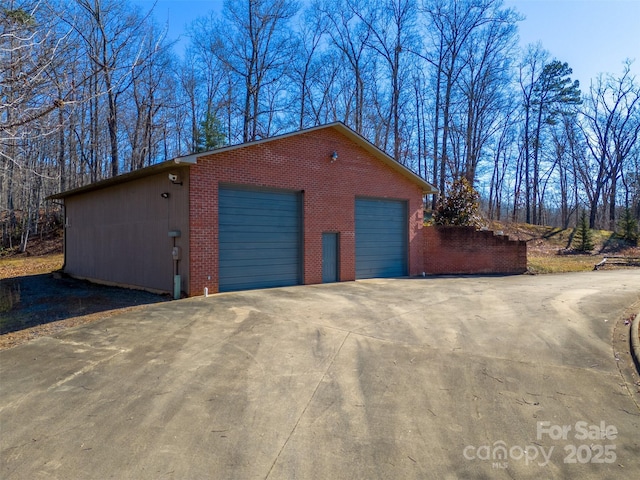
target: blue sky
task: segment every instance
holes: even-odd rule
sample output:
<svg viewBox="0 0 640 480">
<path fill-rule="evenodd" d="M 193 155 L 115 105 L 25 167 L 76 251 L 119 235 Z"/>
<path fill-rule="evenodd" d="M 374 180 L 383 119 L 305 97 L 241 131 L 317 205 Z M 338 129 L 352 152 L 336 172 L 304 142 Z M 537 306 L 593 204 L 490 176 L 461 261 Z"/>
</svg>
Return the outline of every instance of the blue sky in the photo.
<svg viewBox="0 0 640 480">
<path fill-rule="evenodd" d="M 640 0 L 505 0 L 505 6 L 514 7 L 527 18 L 519 24 L 521 46 L 540 41 L 545 49 L 554 57 L 569 64 L 584 90 L 588 88 L 590 79 L 603 72 L 618 74 L 622 72 L 624 58 L 636 59 L 631 70 L 640 78 Z"/>
<path fill-rule="evenodd" d="M 623 70 L 622 61 L 627 58 L 636 59 L 631 70 L 640 78 L 640 0 L 504 0 L 505 6 L 515 8 L 527 18 L 519 24 L 521 45 L 539 41 L 552 57 L 568 62 L 573 69 L 575 78 L 579 80 L 583 89 L 587 90 L 591 78 L 602 72 L 618 74 Z M 184 27 L 198 17 L 206 15 L 212 10 L 221 11 L 223 0 L 156 0 L 155 17 L 162 23 L 169 22 L 168 38 L 175 39 L 184 31 Z M 153 0 L 132 0 L 147 10 L 154 4 Z"/>
</svg>

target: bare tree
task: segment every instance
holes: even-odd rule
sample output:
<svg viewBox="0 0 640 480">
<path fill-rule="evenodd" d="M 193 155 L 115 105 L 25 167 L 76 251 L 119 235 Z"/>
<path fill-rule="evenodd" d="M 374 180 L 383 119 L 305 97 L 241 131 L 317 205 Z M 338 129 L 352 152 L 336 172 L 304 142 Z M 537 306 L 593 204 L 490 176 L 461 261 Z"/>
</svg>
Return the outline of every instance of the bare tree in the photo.
<svg viewBox="0 0 640 480">
<path fill-rule="evenodd" d="M 588 93 L 585 97 L 584 107 L 582 112 L 583 120 L 580 125 L 590 156 L 581 167 L 580 173 L 589 198 L 590 206 L 589 224 L 592 229 L 598 225 L 597 220 L 599 204 L 609 205 L 608 224 L 611 228 L 615 223 L 615 210 L 617 187 L 625 162 L 629 162 L 640 137 L 640 88 L 630 70 L 630 63 L 626 62 L 621 76 L 617 77 L 612 75 L 600 76 L 592 83 Z"/>
<path fill-rule="evenodd" d="M 365 104 L 365 88 L 366 72 L 368 65 L 367 46 L 372 33 L 369 21 L 365 22 L 361 18 L 366 18 L 371 14 L 372 8 L 370 4 L 361 0 L 344 0 L 338 1 L 328 0 L 318 6 L 326 16 L 329 25 L 327 30 L 332 46 L 338 49 L 342 57 L 349 67 L 354 101 L 352 106 L 350 105 L 344 110 L 344 119 L 346 123 L 351 125 L 359 133 L 363 133 Z"/>
<path fill-rule="evenodd" d="M 401 97 L 404 90 L 404 79 L 411 77 L 410 72 L 412 68 L 410 52 L 417 50 L 417 35 L 416 28 L 417 6 L 414 0 L 387 0 L 376 5 L 376 7 L 363 13 L 359 9 L 355 12 L 370 34 L 367 44 L 384 62 L 386 73 L 384 80 L 389 84 L 388 100 L 384 102 L 386 111 L 380 119 L 385 130 L 379 143 L 383 150 L 389 151 L 388 142 L 390 136 L 393 145 L 392 154 L 396 160 L 400 160 L 402 146 L 401 123 L 401 112 L 403 105 Z"/>
<path fill-rule="evenodd" d="M 516 38 L 516 22 L 521 19 L 512 10 L 495 8 L 490 12 L 490 22 L 472 32 L 463 52 L 466 57 L 466 66 L 461 75 L 460 88 L 463 99 L 461 120 L 465 122 L 458 127 L 464 134 L 464 161 L 460 160 L 459 164 L 464 164 L 462 173 L 472 185 L 476 179 L 476 172 L 484 150 L 492 137 L 503 130 L 501 122 L 512 116 L 508 113 L 513 109 L 510 104 L 511 70 Z"/>
<path fill-rule="evenodd" d="M 306 84 L 309 90 L 308 101 L 308 106 L 310 115 L 314 124 L 321 124 L 344 119 L 342 112 L 349 109 L 341 107 L 341 103 L 346 103 L 345 96 L 345 88 L 340 88 L 343 83 L 348 83 L 348 78 L 341 66 L 339 56 L 334 50 L 328 50 L 320 53 L 317 63 L 318 67 L 316 71 L 312 82 Z"/>
<path fill-rule="evenodd" d="M 513 162 L 513 152 L 517 147 L 517 133 L 518 109 L 513 101 L 510 109 L 504 109 L 502 112 L 502 118 L 498 123 L 500 127 L 492 152 L 493 160 L 493 165 L 489 189 L 488 210 L 488 217 L 494 219 L 500 220 L 502 216 L 503 198 L 506 186 L 506 176 L 510 166 Z"/>
<path fill-rule="evenodd" d="M 560 222 L 564 228 L 569 228 L 572 216 L 577 213 L 579 202 L 578 176 L 575 167 L 583 161 L 579 159 L 584 156 L 584 145 L 581 141 L 581 137 L 577 126 L 575 114 L 563 114 L 559 122 L 551 130 L 553 145 L 553 168 L 557 170 L 557 178 L 560 200 Z"/>
<path fill-rule="evenodd" d="M 197 19 L 193 23 L 189 29 L 190 45 L 183 60 L 181 70 L 178 74 L 189 106 L 189 114 L 192 136 L 189 151 L 196 151 L 201 128 L 201 123 L 211 118 L 219 119 L 225 126 L 226 136 L 228 140 L 235 138 L 241 140 L 240 136 L 235 134 L 235 115 L 240 108 L 237 103 L 236 98 L 242 98 L 240 83 L 245 83 L 234 75 L 218 50 L 221 39 L 220 22 L 219 18 L 211 12 L 209 16 Z"/>
<path fill-rule="evenodd" d="M 292 60 L 291 67 L 288 71 L 288 75 L 291 79 L 295 88 L 292 101 L 292 108 L 298 112 L 296 126 L 299 130 L 318 123 L 312 112 L 314 100 L 313 95 L 313 85 L 319 81 L 318 77 L 322 68 L 322 64 L 319 60 L 323 41 L 326 35 L 326 19 L 318 7 L 317 3 L 305 10 L 299 29 L 296 33 L 295 50 Z"/>
<path fill-rule="evenodd" d="M 449 152 L 452 109 L 457 86 L 461 76 L 468 64 L 469 57 L 462 55 L 474 33 L 492 21 L 495 9 L 501 7 L 501 0 L 465 0 L 454 2 L 443 0 L 431 0 L 426 3 L 425 8 L 432 29 L 433 41 L 437 55 L 430 62 L 436 69 L 437 108 L 434 115 L 442 121 L 442 132 L 438 156 L 438 127 L 434 134 L 434 163 L 438 163 L 438 181 L 441 194 L 445 194 L 447 166 L 451 171 Z"/>
<path fill-rule="evenodd" d="M 284 0 L 232 0 L 224 4 L 224 21 L 219 20 L 215 23 L 214 52 L 220 62 L 226 66 L 231 74 L 241 79 L 243 104 L 239 108 L 242 118 L 242 141 L 249 141 L 270 135 L 268 115 L 263 120 L 263 114 L 271 112 L 270 106 L 265 104 L 269 92 L 273 92 L 276 85 L 282 77 L 284 68 L 291 60 L 293 42 L 291 32 L 286 26 L 298 9 L 298 4 Z"/>
<path fill-rule="evenodd" d="M 132 108 L 127 108 L 127 112 L 134 117 L 124 125 L 129 137 L 130 151 L 129 170 L 135 170 L 152 164 L 156 153 L 156 147 L 161 138 L 158 134 L 160 121 L 159 114 L 165 106 L 176 108 L 175 101 L 171 99 L 169 93 L 162 87 L 168 83 L 171 72 L 171 59 L 168 54 L 168 46 L 162 43 L 164 34 L 152 24 L 145 29 L 143 42 L 146 58 L 144 62 L 139 62 L 133 67 L 131 88 L 127 94 L 131 96 Z"/>
<path fill-rule="evenodd" d="M 33 149 L 34 142 L 45 146 L 43 139 L 54 137 L 62 122 L 53 120 L 52 113 L 62 108 L 73 90 L 63 77 L 51 75 L 52 71 L 61 67 L 68 51 L 65 41 L 68 33 L 58 29 L 48 3 L 31 1 L 17 2 L 12 0 L 6 7 L 0 8 L 0 146 L 0 164 L 2 168 L 2 178 L 0 182 L 0 199 L 8 216 L 8 225 L 3 235 L 10 243 L 17 224 L 15 209 L 22 207 L 22 236 L 19 249 L 25 250 L 33 217 L 38 215 L 38 209 L 43 187 L 42 177 L 53 175 L 49 165 L 38 161 L 40 152 Z"/>
<path fill-rule="evenodd" d="M 524 173 L 525 191 L 525 219 L 526 223 L 532 223 L 532 181 L 531 176 L 532 150 L 535 144 L 532 131 L 534 123 L 535 93 L 535 86 L 538 82 L 548 58 L 548 53 L 542 48 L 541 44 L 528 45 L 519 68 L 519 85 L 522 97 L 522 104 L 524 112 L 524 120 L 522 138 L 522 151 L 520 158 L 522 161 L 522 169 Z"/>
<path fill-rule="evenodd" d="M 85 42 L 87 54 L 93 65 L 94 76 L 103 84 L 108 106 L 107 122 L 110 148 L 110 176 L 118 175 L 120 165 L 119 138 L 119 98 L 133 82 L 134 67 L 145 60 L 144 42 L 140 29 L 144 19 L 130 9 L 128 4 L 113 0 L 75 0 L 85 23 L 74 24 L 76 31 Z"/>
<path fill-rule="evenodd" d="M 15 212 L 21 211 L 21 248 L 25 248 L 31 233 L 38 231 L 38 218 L 55 205 L 43 201 L 49 194 L 114 174 L 125 164 L 134 169 L 158 159 L 160 142 L 164 142 L 163 154 L 168 154 L 167 127 L 160 119 L 160 112 L 167 109 L 168 68 L 158 66 L 168 58 L 162 39 L 156 28 L 150 26 L 149 17 L 141 15 L 128 4 L 109 0 L 79 0 L 72 2 L 53 0 L 12 0 L 7 6 L 0 7 L 0 136 L 0 163 L 2 175 L 0 201 L 10 220 L 3 228 L 3 244 L 11 243 L 17 228 Z M 127 128 L 122 130 L 118 118 L 127 118 Z M 158 134 L 163 128 L 165 135 Z"/>
</svg>

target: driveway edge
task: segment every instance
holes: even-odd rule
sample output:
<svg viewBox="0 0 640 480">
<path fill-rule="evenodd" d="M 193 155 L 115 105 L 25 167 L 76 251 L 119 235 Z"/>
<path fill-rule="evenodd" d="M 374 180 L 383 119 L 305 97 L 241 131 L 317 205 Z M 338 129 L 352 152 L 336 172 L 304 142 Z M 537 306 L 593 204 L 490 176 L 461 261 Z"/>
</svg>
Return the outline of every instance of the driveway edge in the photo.
<svg viewBox="0 0 640 480">
<path fill-rule="evenodd" d="M 639 337 L 640 317 L 640 312 L 638 312 L 632 322 L 630 331 L 631 341 L 631 353 L 637 370 L 640 375 L 640 341 Z"/>
</svg>

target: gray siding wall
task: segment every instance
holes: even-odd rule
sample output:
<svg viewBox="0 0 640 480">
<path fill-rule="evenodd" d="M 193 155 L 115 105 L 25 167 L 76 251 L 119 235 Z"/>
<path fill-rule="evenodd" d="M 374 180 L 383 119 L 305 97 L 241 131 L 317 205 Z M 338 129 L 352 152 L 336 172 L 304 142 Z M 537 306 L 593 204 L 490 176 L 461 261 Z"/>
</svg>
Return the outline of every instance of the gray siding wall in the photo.
<svg viewBox="0 0 640 480">
<path fill-rule="evenodd" d="M 182 290 L 188 292 L 189 222 L 188 168 L 175 168 L 152 176 L 65 198 L 66 228 L 65 250 L 66 256 L 65 272 L 74 276 L 112 284 L 169 292 L 173 291 L 174 263 L 171 254 L 174 241 L 167 233 L 171 230 L 181 230 L 181 237 L 175 240 L 175 244 L 181 248 L 181 259 L 179 263 L 179 273 L 182 277 Z M 179 172 L 183 185 L 174 185 L 168 179 L 168 172 Z M 169 193 L 169 198 L 163 198 L 162 193 Z"/>
</svg>

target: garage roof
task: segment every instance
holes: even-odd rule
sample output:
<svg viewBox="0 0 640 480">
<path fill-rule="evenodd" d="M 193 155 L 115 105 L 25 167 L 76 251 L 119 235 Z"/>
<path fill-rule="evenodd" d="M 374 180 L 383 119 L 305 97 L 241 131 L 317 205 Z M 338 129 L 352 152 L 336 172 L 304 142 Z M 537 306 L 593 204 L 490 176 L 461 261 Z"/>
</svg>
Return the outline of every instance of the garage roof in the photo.
<svg viewBox="0 0 640 480">
<path fill-rule="evenodd" d="M 280 139 L 329 128 L 336 130 L 371 154 L 389 167 L 421 186 L 424 194 L 438 194 L 438 189 L 404 166 L 360 135 L 341 122 L 332 123 L 250 142 L 224 147 L 209 151 L 196 153 L 179 157 L 137 170 L 53 195 L 47 199 L 63 199 L 70 196 L 95 190 L 141 178 L 174 168 L 178 166 L 196 164 L 198 158 L 269 142 Z"/>
</svg>

